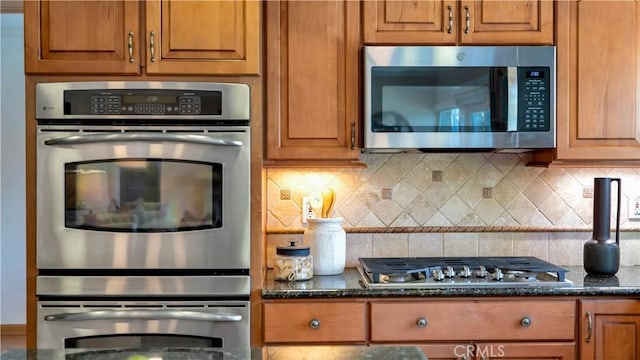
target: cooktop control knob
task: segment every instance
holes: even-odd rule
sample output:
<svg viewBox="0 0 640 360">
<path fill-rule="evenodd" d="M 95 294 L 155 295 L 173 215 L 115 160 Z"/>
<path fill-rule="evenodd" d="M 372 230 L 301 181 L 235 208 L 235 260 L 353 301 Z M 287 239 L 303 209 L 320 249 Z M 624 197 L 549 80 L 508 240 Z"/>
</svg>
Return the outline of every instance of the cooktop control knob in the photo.
<svg viewBox="0 0 640 360">
<path fill-rule="evenodd" d="M 496 268 L 495 269 L 492 275 L 494 280 L 500 281 L 504 279 L 504 275 L 500 268 Z"/>
<path fill-rule="evenodd" d="M 487 276 L 487 272 L 485 267 L 481 265 L 477 271 L 476 269 L 476 276 L 481 278 L 485 278 Z"/>
<path fill-rule="evenodd" d="M 445 272 L 444 270 L 444 275 L 448 278 L 452 278 L 456 275 L 455 271 L 452 266 L 447 266 Z"/>
<path fill-rule="evenodd" d="M 432 271 L 432 275 L 433 279 L 439 281 L 443 280 L 445 276 L 443 271 L 440 269 L 436 269 Z"/>
<path fill-rule="evenodd" d="M 464 278 L 468 278 L 471 277 L 471 271 L 469 267 L 470 266 L 463 266 L 463 268 L 460 272 L 459 275 Z"/>
</svg>

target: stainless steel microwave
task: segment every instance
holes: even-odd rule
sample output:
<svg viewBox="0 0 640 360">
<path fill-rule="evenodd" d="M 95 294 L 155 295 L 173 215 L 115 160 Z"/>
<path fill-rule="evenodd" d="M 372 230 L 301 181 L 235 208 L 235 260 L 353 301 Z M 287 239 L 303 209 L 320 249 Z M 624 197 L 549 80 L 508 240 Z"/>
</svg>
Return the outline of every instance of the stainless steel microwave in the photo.
<svg viewBox="0 0 640 360">
<path fill-rule="evenodd" d="M 364 46 L 364 151 L 396 151 L 409 150 L 432 151 L 526 151 L 531 149 L 554 148 L 556 143 L 556 95 L 555 91 L 556 73 L 556 48 L 551 46 Z"/>
</svg>

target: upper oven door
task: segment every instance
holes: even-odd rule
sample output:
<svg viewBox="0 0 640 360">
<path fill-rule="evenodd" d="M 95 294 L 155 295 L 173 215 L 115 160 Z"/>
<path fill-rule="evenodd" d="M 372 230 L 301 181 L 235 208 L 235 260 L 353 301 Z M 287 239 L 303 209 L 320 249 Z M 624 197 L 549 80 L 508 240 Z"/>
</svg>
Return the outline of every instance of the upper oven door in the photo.
<svg viewBox="0 0 640 360">
<path fill-rule="evenodd" d="M 37 261 L 39 269 L 249 269 L 250 167 L 249 128 L 245 126 L 217 128 L 209 127 L 170 127 L 148 126 L 139 129 L 123 127 L 83 127 L 81 132 L 68 126 L 39 126 L 38 131 L 37 160 Z"/>
</svg>

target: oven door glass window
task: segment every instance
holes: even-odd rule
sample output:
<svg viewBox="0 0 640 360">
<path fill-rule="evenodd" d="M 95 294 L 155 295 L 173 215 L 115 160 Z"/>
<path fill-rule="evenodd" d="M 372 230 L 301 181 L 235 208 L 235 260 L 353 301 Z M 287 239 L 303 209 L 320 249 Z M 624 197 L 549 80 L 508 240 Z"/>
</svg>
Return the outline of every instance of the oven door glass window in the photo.
<svg viewBox="0 0 640 360">
<path fill-rule="evenodd" d="M 222 227 L 222 165 L 217 163 L 161 159 L 112 159 L 105 160 L 65 163 L 65 227 L 115 232 L 179 232 Z"/>
<path fill-rule="evenodd" d="M 507 67 L 373 67 L 371 74 L 372 83 L 371 94 L 372 113 L 371 128 L 373 132 L 503 132 L 507 130 L 508 107 L 508 82 Z"/>
</svg>

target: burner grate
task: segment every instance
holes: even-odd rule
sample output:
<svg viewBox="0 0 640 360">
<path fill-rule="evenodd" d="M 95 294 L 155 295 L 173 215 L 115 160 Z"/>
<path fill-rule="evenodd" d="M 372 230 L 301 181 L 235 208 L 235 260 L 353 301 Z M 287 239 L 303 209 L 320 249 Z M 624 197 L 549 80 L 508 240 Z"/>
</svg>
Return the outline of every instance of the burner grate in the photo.
<svg viewBox="0 0 640 360">
<path fill-rule="evenodd" d="M 554 278 L 557 283 L 566 283 L 565 277 L 566 269 L 534 257 L 405 257 L 395 257 L 393 258 L 359 258 L 363 270 L 369 277 L 371 282 L 379 283 L 387 281 L 389 277 L 411 276 L 417 279 L 430 279 L 433 271 L 446 269 L 450 267 L 459 272 L 465 267 L 472 269 L 479 269 L 482 265 L 489 272 L 499 269 L 507 274 L 511 274 L 504 282 L 521 282 L 525 277 L 529 283 L 535 274 L 546 274 L 545 278 L 550 277 Z"/>
</svg>

